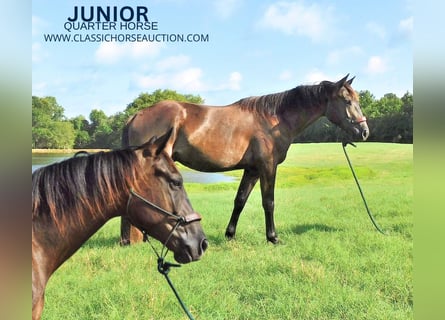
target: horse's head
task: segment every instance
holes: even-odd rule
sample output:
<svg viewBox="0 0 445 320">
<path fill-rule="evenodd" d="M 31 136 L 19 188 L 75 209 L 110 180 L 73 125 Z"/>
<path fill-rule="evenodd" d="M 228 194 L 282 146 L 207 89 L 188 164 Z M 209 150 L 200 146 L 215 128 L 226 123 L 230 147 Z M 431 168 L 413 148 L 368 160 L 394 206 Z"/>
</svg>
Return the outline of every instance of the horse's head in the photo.
<svg viewBox="0 0 445 320">
<path fill-rule="evenodd" d="M 357 94 L 351 86 L 354 77 L 347 81 L 349 74 L 337 82 L 334 83 L 326 81 L 321 83 L 326 86 L 328 94 L 328 100 L 326 112 L 326 116 L 329 120 L 343 129 L 354 137 L 361 137 L 364 142 L 369 137 L 369 129 L 365 118 L 362 113 L 359 103 L 359 98 Z"/>
<path fill-rule="evenodd" d="M 136 151 L 141 162 L 144 177 L 131 190 L 127 206 L 127 215 L 131 222 L 140 229 L 161 242 L 174 253 L 175 260 L 180 263 L 187 263 L 199 259 L 209 245 L 200 223 L 201 216 L 194 211 L 183 186 L 183 179 L 173 161 L 163 149 L 170 136 L 171 131 L 158 139 L 154 137 Z"/>
</svg>

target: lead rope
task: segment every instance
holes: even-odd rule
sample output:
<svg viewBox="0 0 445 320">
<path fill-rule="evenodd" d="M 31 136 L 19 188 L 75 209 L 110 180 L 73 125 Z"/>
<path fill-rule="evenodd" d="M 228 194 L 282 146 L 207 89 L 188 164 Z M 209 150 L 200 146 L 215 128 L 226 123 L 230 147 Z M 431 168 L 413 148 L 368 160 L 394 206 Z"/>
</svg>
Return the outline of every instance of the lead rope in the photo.
<svg viewBox="0 0 445 320">
<path fill-rule="evenodd" d="M 180 297 L 176 289 L 170 279 L 168 275 L 171 267 L 181 267 L 181 265 L 172 263 L 165 261 L 165 258 L 168 252 L 166 245 L 175 229 L 181 224 L 179 220 L 173 229 L 170 234 L 168 238 L 164 244 L 160 255 L 157 251 L 151 242 L 147 233 L 144 230 L 143 233 L 154 252 L 158 258 L 157 261 L 158 264 L 157 267 L 158 272 L 162 274 L 165 278 L 176 297 L 182 308 L 190 320 L 195 320 L 194 318 Z M 164 251 L 165 248 L 165 253 Z"/>
<path fill-rule="evenodd" d="M 149 236 L 145 230 L 142 230 L 144 237 L 150 245 L 157 257 L 157 261 L 158 265 L 157 268 L 159 272 L 165 277 L 170 287 L 174 293 L 176 297 L 182 308 L 190 320 L 195 320 L 182 300 L 170 279 L 168 275 L 171 267 L 181 267 L 181 264 L 175 264 L 165 261 L 165 258 L 168 252 L 167 244 L 174 232 L 179 226 L 185 222 L 184 218 L 179 216 L 177 217 L 163 209 L 148 201 L 136 192 L 131 188 L 127 202 L 127 213 L 131 201 L 133 196 L 134 195 L 145 203 L 156 209 L 162 213 L 168 216 L 172 216 L 177 219 L 177 222 L 170 233 L 163 245 L 163 247 L 161 250 L 161 254 L 159 254 L 151 242 Z"/>
<path fill-rule="evenodd" d="M 369 217 L 371 221 L 377 230 L 382 234 L 387 235 L 380 227 L 377 223 L 372 214 L 368 206 L 366 201 L 362 190 L 351 163 L 351 162 L 346 151 L 346 146 L 349 144 L 354 147 L 356 147 L 355 143 L 343 141 L 342 144 L 344 153 L 356 183 L 362 198 Z"/>
</svg>

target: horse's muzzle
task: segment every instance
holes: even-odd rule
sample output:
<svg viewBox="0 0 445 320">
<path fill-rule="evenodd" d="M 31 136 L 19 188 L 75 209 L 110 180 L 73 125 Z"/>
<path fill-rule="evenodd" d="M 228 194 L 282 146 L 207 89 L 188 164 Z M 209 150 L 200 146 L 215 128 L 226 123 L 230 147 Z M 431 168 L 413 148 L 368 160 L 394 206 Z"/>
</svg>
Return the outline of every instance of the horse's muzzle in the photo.
<svg viewBox="0 0 445 320">
<path fill-rule="evenodd" d="M 361 136 L 364 142 L 365 141 L 366 141 L 369 136 L 370 133 L 369 130 L 368 126 L 365 120 L 364 122 L 360 122 L 360 126 Z"/>
<path fill-rule="evenodd" d="M 202 238 L 199 242 L 200 243 L 192 244 L 187 244 L 185 249 L 178 252 L 175 252 L 174 257 L 176 261 L 182 264 L 186 264 L 195 261 L 200 260 L 200 259 L 208 247 L 208 241 L 206 238 Z"/>
</svg>

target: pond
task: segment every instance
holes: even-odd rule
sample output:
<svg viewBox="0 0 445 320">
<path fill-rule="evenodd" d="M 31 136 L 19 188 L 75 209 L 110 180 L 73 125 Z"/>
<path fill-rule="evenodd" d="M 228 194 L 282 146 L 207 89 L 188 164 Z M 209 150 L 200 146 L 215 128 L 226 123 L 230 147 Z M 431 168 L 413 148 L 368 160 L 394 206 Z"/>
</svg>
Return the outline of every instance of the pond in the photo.
<svg viewBox="0 0 445 320">
<path fill-rule="evenodd" d="M 193 170 L 186 168 L 180 168 L 180 170 L 185 182 L 192 183 L 201 183 L 205 184 L 214 183 L 227 182 L 231 182 L 238 181 L 236 177 L 221 173 L 211 173 L 201 172 Z M 59 162 L 65 159 L 69 158 L 73 156 L 73 154 L 61 153 L 32 153 L 32 172 L 39 168 L 50 164 L 55 162 Z"/>
</svg>

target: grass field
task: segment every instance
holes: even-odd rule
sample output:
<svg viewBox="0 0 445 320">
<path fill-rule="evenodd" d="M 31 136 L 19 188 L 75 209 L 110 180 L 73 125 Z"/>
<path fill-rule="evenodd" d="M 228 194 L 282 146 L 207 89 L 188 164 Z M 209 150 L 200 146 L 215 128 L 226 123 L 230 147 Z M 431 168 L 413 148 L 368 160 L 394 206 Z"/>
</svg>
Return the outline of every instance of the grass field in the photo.
<svg viewBox="0 0 445 320">
<path fill-rule="evenodd" d="M 187 184 L 186 188 L 194 208 L 203 215 L 202 223 L 210 244 L 202 260 L 171 271 L 170 276 L 178 291 L 196 319 L 413 319 L 412 251 L 413 247 L 413 176 L 412 145 L 362 143 L 356 148 L 347 148 L 371 210 L 378 222 L 389 235 L 385 236 L 376 232 L 368 217 L 346 161 L 340 144 L 304 144 L 291 146 L 286 160 L 279 168 L 277 179 L 275 221 L 280 243 L 275 246 L 266 242 L 264 220 L 259 185 L 254 189 L 238 224 L 236 240 L 228 242 L 223 236 L 230 215 L 238 183 L 202 184 Z M 119 219 L 112 219 L 54 274 L 47 287 L 45 308 L 42 319 L 187 319 L 162 275 L 157 272 L 155 256 L 147 243 L 122 248 L 118 245 Z M 242 176 L 240 171 L 233 175 Z M 171 253 L 168 260 L 173 260 Z"/>
</svg>

